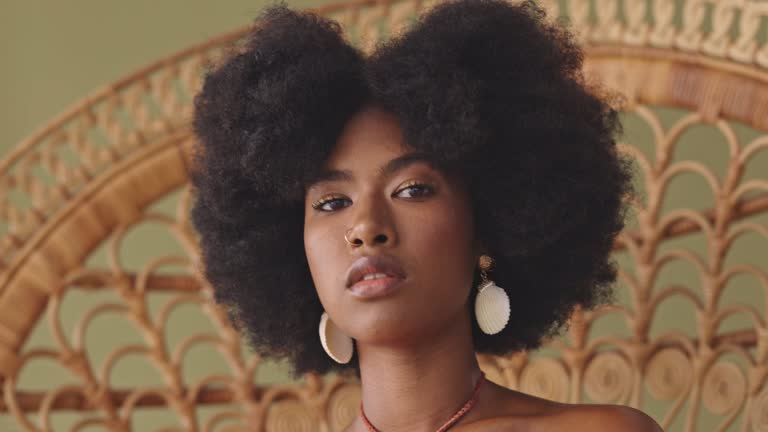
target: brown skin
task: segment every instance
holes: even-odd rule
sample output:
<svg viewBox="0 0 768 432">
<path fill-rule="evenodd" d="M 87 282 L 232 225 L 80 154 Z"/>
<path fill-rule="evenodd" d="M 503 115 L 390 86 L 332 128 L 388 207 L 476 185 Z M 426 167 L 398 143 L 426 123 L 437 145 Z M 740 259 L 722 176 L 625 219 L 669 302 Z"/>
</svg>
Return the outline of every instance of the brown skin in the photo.
<svg viewBox="0 0 768 432">
<path fill-rule="evenodd" d="M 337 326 L 354 339 L 360 365 L 363 403 L 367 417 L 381 431 L 434 432 L 470 398 L 480 371 L 472 344 L 469 298 L 473 273 L 483 249 L 481 242 L 474 237 L 472 214 L 467 194 L 461 183 L 424 162 L 418 161 L 384 177 L 378 169 L 391 160 L 413 151 L 406 145 L 396 116 L 373 105 L 368 105 L 349 120 L 325 166 L 329 170 L 348 170 L 352 178 L 320 182 L 309 188 L 306 195 L 304 235 L 305 249 L 313 280 L 323 307 Z M 458 431 L 532 431 L 589 430 L 655 431 L 642 416 L 617 406 L 583 406 L 557 403 L 505 388 L 487 380 L 476 404 L 451 430 Z M 346 270 L 360 256 L 379 254 L 394 256 L 404 268 L 406 278 L 399 290 L 385 297 L 364 300 L 353 297 L 345 287 Z M 367 431 L 359 415 L 345 431 Z M 620 417 L 614 425 L 620 429 L 605 429 L 612 417 Z M 348 244 L 343 235 L 349 230 L 348 239 L 355 244 Z M 589 418 L 599 418 L 599 424 L 590 423 Z M 413 181 L 428 185 L 413 187 Z"/>
</svg>

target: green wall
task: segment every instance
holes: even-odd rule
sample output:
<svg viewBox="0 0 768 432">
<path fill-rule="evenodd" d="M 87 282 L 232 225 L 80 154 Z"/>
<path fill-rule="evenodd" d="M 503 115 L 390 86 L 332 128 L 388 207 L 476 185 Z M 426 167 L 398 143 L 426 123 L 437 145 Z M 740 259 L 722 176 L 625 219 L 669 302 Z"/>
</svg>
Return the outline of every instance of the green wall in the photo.
<svg viewBox="0 0 768 432">
<path fill-rule="evenodd" d="M 200 0 L 142 0 L 120 1 L 86 0 L 56 1 L 0 0 L 0 154 L 4 154 L 16 143 L 33 132 L 37 127 L 96 89 L 126 75 L 142 66 L 195 43 L 201 42 L 221 33 L 248 24 L 269 1 L 261 0 L 204 1 Z M 331 3 L 327 0 L 289 0 L 287 4 L 299 8 Z"/>
</svg>

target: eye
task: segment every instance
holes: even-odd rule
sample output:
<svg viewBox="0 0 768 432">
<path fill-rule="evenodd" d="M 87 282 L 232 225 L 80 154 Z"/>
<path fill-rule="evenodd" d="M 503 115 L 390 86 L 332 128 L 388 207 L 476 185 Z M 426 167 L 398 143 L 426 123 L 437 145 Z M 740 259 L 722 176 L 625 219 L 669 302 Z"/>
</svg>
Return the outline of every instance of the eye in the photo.
<svg viewBox="0 0 768 432">
<path fill-rule="evenodd" d="M 330 196 L 332 197 L 323 198 L 319 200 L 312 204 L 312 208 L 319 211 L 327 212 L 336 210 L 347 206 L 340 207 L 332 204 L 343 202 L 348 200 L 343 197 L 335 196 Z"/>
<path fill-rule="evenodd" d="M 420 198 L 425 197 L 431 195 L 434 191 L 432 187 L 428 184 L 414 181 L 415 182 L 409 182 L 407 185 L 396 192 L 397 195 L 404 191 L 410 191 L 409 194 L 411 196 L 406 196 L 406 198 Z"/>
</svg>

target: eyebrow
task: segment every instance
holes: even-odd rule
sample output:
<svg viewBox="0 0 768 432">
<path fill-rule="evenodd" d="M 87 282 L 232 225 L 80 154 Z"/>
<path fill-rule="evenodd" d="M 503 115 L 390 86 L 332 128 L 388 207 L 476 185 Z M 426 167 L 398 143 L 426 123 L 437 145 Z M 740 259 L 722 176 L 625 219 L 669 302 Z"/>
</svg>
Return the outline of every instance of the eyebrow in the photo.
<svg viewBox="0 0 768 432">
<path fill-rule="evenodd" d="M 388 177 L 405 168 L 416 163 L 425 163 L 434 168 L 438 168 L 432 157 L 422 152 L 412 152 L 390 160 L 384 165 L 380 167 L 377 171 L 378 176 Z M 324 182 L 341 181 L 351 181 L 354 177 L 351 171 L 347 170 L 324 170 L 307 182 L 307 189 L 315 187 Z"/>
</svg>

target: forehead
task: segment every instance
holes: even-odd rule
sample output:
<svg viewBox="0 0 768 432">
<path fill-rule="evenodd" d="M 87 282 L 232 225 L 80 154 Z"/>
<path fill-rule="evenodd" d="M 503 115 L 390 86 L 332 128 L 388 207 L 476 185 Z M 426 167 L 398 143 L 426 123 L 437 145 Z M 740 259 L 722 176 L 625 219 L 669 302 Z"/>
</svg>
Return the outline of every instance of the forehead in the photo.
<svg viewBox="0 0 768 432">
<path fill-rule="evenodd" d="M 409 151 L 402 132 L 399 121 L 396 115 L 376 105 L 367 105 L 351 117 L 346 124 L 326 162 L 326 168 L 332 168 L 347 167 L 352 168 L 368 162 L 390 159 Z"/>
</svg>

